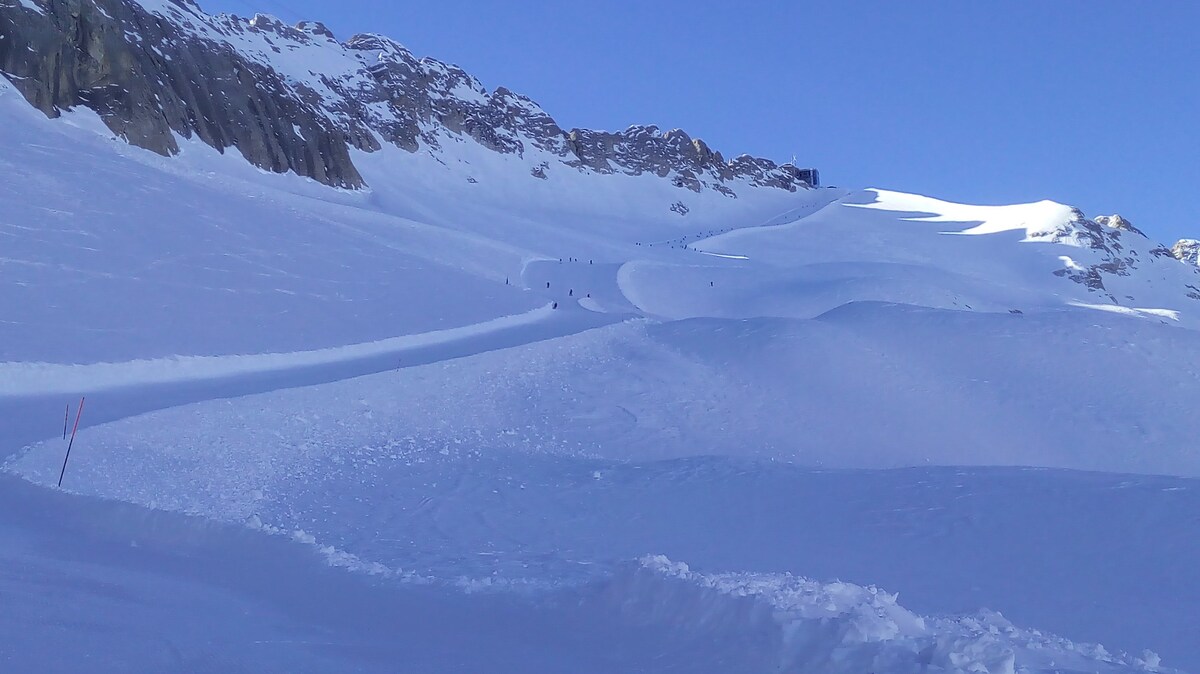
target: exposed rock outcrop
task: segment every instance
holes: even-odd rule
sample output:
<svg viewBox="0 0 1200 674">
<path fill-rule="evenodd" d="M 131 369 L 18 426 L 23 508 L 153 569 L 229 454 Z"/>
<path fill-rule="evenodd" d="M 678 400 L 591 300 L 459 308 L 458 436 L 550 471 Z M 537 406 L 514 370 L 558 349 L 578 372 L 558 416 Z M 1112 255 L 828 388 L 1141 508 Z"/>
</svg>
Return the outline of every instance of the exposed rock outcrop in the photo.
<svg viewBox="0 0 1200 674">
<path fill-rule="evenodd" d="M 348 146 L 370 147 L 370 136 L 363 127 L 349 131 L 338 128 L 305 96 L 307 92 L 284 81 L 279 73 L 229 47 L 188 34 L 170 21 L 126 0 L 37 0 L 40 12 L 18 5 L 0 6 L 0 68 L 30 103 L 51 117 L 80 104 L 94 110 L 115 134 L 133 144 L 167 156 L 179 151 L 175 136 L 195 137 L 220 150 L 235 146 L 253 164 L 277 172 L 292 171 L 334 186 L 358 187 L 363 181 L 350 159 Z M 182 13 L 200 13 L 191 0 L 174 0 Z"/>
<path fill-rule="evenodd" d="M 1200 266 L 1200 240 L 1192 239 L 1180 239 L 1170 250 L 1170 254 L 1177 259 L 1192 265 Z"/>
<path fill-rule="evenodd" d="M 1135 227 L 1130 222 L 1119 214 L 1115 214 L 1110 216 L 1098 216 L 1093 219 L 1096 223 L 1109 228 L 1132 232 L 1144 236 L 1146 235 Z"/>
<path fill-rule="evenodd" d="M 1092 251 L 1091 262 L 1086 265 L 1072 259 L 1054 274 L 1075 281 L 1119 304 L 1121 299 L 1109 287 L 1115 277 L 1131 277 L 1136 270 L 1164 258 L 1175 264 L 1174 258 L 1185 260 L 1190 250 L 1193 261 L 1200 250 L 1200 242 L 1192 242 L 1196 247 L 1187 246 L 1183 240 L 1173 250 L 1152 241 L 1129 221 L 1119 215 L 1099 216 L 1088 220 L 1080 210 L 1074 209 L 1072 220 L 1054 229 L 1030 234 L 1031 239 L 1053 243 L 1064 243 Z M 1196 299 L 1200 299 L 1200 291 L 1193 291 Z M 1200 266 L 1193 271 L 1200 272 Z"/>
</svg>

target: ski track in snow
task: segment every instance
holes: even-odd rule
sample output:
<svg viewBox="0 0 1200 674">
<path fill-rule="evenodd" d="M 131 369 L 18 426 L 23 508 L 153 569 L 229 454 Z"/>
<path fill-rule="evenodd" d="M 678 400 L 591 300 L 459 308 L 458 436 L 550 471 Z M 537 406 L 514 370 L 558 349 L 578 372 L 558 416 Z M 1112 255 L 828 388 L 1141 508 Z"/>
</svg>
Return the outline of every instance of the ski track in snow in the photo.
<svg viewBox="0 0 1200 674">
<path fill-rule="evenodd" d="M 276 373 L 327 366 L 345 366 L 347 371 L 357 371 L 362 374 L 379 371 L 368 366 L 353 367 L 365 361 L 377 363 L 384 358 L 394 358 L 397 367 L 403 366 L 405 354 L 424 347 L 442 346 L 495 333 L 525 328 L 547 322 L 554 315 L 549 305 L 524 314 L 504 317 L 483 323 L 433 332 L 401 336 L 373 342 L 303 352 L 220 356 L 180 356 L 175 358 L 80 365 L 67 365 L 48 363 L 0 363 L 0 398 L 59 395 L 168 384 L 175 384 Z"/>
<path fill-rule="evenodd" d="M 62 410 L 63 402 L 89 398 L 81 429 L 157 410 L 197 402 L 332 382 L 382 372 L 388 372 L 559 337 L 619 321 L 621 317 L 565 307 L 555 311 L 547 308 L 474 326 L 394 338 L 378 342 L 310 352 L 237 356 L 199 357 L 85 365 L 0 363 L 0 415 L 5 416 L 5 444 L 0 454 L 12 454 L 24 443 L 44 437 L 49 429 L 44 423 L 54 410 Z"/>
</svg>

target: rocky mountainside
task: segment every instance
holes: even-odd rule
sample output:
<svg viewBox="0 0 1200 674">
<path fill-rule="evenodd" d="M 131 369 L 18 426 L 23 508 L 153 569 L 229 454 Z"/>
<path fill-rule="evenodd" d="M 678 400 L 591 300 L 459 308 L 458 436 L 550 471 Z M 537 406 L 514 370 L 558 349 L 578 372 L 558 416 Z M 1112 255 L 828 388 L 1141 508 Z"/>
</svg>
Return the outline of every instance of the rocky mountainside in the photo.
<svg viewBox="0 0 1200 674">
<path fill-rule="evenodd" d="M 1073 280 L 1104 296 L 1110 301 L 1119 305 L 1133 296 L 1119 296 L 1106 285 L 1106 279 L 1129 277 L 1139 268 L 1151 266 L 1157 261 L 1166 258 L 1173 264 L 1177 255 L 1170 249 L 1153 241 L 1121 215 L 1099 216 L 1089 220 L 1079 209 L 1073 209 L 1073 220 L 1056 228 L 1030 233 L 1030 239 L 1054 243 L 1065 243 L 1090 250 L 1098 258 L 1092 264 L 1082 265 L 1075 261 L 1058 270 L 1056 274 Z M 1187 286 L 1189 298 L 1200 299 L 1200 291 L 1197 287 L 1199 280 Z"/>
<path fill-rule="evenodd" d="M 352 157 L 352 150 L 375 152 L 386 142 L 412 152 L 438 151 L 445 132 L 467 137 L 495 152 L 521 155 L 533 147 L 555 156 L 564 165 L 584 172 L 658 175 L 693 193 L 709 189 L 734 197 L 731 180 L 790 191 L 819 182 L 816 171 L 743 155 L 730 160 L 679 129 L 662 133 L 654 126 L 635 126 L 618 133 L 564 128 L 530 99 L 501 87 L 490 92 L 461 68 L 414 55 L 396 42 L 378 35 L 357 35 L 341 43 L 321 23 L 305 22 L 291 27 L 272 17 L 208 16 L 191 0 L 0 0 L 0 70 L 33 105 L 51 117 L 79 105 L 95 110 L 114 133 L 134 145 L 168 156 L 179 152 L 176 137 L 197 138 L 219 150 L 235 147 L 253 165 L 276 172 L 292 171 L 331 186 L 356 189 L 366 184 Z M 544 177 L 544 168 L 533 168 L 533 178 Z"/>
<path fill-rule="evenodd" d="M 1178 259 L 1193 265 L 1200 266 L 1200 240 L 1192 239 L 1181 239 L 1171 248 L 1171 254 Z"/>
</svg>

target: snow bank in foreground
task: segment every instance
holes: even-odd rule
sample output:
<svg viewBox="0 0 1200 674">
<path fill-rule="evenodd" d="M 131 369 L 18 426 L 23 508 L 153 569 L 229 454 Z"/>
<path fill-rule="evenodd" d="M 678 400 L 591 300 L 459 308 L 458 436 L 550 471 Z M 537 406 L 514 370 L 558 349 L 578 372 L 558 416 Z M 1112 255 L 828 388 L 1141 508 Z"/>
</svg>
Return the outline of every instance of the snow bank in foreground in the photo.
<svg viewBox="0 0 1200 674">
<path fill-rule="evenodd" d="M 768 671 L 842 673 L 974 672 L 992 674 L 1013 674 L 1017 672 L 1115 672 L 1160 671 L 1158 655 L 1148 651 L 1140 657 L 1109 653 L 1103 646 L 1077 643 L 1014 626 L 999 613 L 984 611 L 972 616 L 940 618 L 918 616 L 897 603 L 897 596 L 878 589 L 840 582 L 823 583 L 787 574 L 729 573 L 711 575 L 694 572 L 688 566 L 661 556 L 646 556 L 632 572 L 614 581 L 606 596 L 627 611 L 644 613 L 652 620 L 680 621 L 683 629 L 724 631 L 733 623 L 750 622 L 758 632 L 771 634 L 769 652 L 762 654 L 776 661 L 757 663 Z"/>
</svg>

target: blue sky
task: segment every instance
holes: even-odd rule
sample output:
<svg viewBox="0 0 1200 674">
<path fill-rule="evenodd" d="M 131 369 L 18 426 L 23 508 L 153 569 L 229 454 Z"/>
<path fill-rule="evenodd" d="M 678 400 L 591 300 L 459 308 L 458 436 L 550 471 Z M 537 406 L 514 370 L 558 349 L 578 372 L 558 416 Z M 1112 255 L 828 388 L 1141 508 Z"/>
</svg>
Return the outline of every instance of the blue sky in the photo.
<svg viewBox="0 0 1200 674">
<path fill-rule="evenodd" d="M 1190 33 L 1200 24 L 1200 3 L 1085 1 L 985 3 L 981 2 L 797 1 L 698 4 L 681 0 L 584 2 L 532 0 L 518 2 L 369 0 L 199 0 L 205 9 L 247 15 L 258 9 L 292 22 L 304 18 L 324 20 L 342 39 L 366 31 L 388 34 L 417 53 L 459 64 L 491 87 L 503 85 L 539 101 L 564 127 L 621 128 L 637 122 L 683 128 L 729 156 L 744 152 L 819 167 L 826 183 L 847 186 L 879 186 L 980 204 L 1050 199 L 1080 206 L 1090 215 L 1120 212 L 1154 237 L 1169 242 L 1186 235 L 1200 237 L 1200 207 L 1193 193 L 1200 180 L 1200 82 L 1200 47 Z"/>
</svg>

